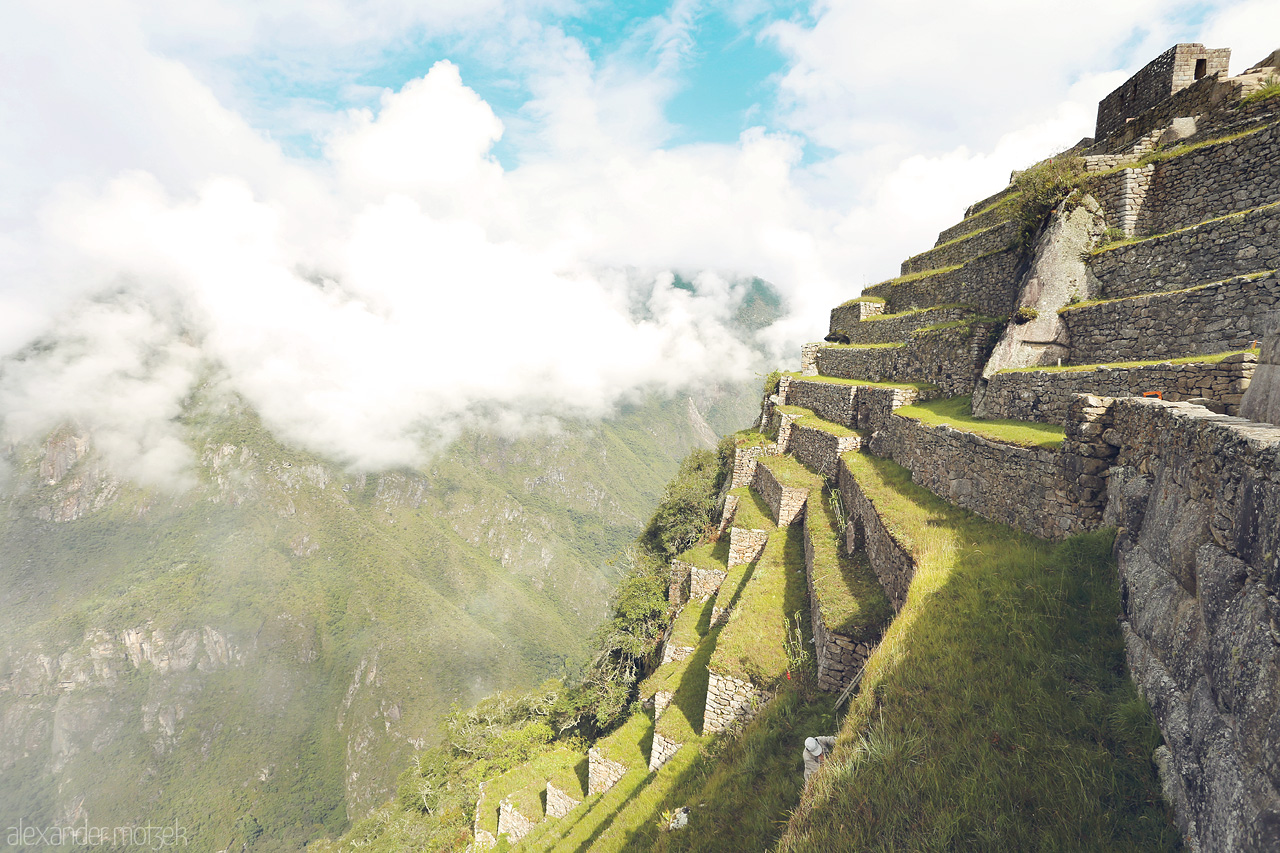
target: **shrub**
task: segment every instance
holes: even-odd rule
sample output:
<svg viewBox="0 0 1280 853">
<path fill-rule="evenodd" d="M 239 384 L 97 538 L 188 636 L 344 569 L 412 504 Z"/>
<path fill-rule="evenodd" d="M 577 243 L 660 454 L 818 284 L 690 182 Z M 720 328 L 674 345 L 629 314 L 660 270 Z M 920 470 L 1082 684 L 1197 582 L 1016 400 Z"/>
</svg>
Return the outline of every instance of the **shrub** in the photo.
<svg viewBox="0 0 1280 853">
<path fill-rule="evenodd" d="M 1038 311 L 1034 308 L 1028 306 L 1024 306 L 1017 309 L 1013 316 L 1014 323 L 1021 325 L 1036 319 L 1038 316 Z"/>
<path fill-rule="evenodd" d="M 1013 219 L 1020 224 L 1017 246 L 1025 249 L 1033 245 L 1050 213 L 1074 191 L 1081 188 L 1084 174 L 1084 160 L 1077 156 L 1052 158 L 1037 164 L 1016 175 L 1014 183 L 1019 192 L 1014 201 Z"/>
<path fill-rule="evenodd" d="M 1280 78 L 1273 74 L 1265 80 L 1262 88 L 1250 94 L 1241 100 L 1241 106 L 1248 104 L 1273 98 L 1280 97 Z"/>
</svg>

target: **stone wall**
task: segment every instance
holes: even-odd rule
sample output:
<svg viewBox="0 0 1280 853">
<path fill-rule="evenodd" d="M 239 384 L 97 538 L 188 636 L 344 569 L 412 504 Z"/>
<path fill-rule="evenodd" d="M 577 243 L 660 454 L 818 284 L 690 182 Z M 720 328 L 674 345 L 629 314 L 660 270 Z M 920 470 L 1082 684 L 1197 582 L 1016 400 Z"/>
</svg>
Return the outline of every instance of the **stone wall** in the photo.
<svg viewBox="0 0 1280 853">
<path fill-rule="evenodd" d="M 1093 364 L 1178 357 L 1248 348 L 1274 325 L 1273 313 L 1280 309 L 1280 277 L 1273 273 L 1259 277 L 1240 277 L 1183 291 L 1149 294 L 1063 310 L 1061 315 L 1070 335 L 1071 364 Z"/>
<path fill-rule="evenodd" d="M 1205 60 L 1200 78 L 1227 74 L 1230 49 L 1206 49 L 1200 44 L 1176 44 L 1150 62 L 1123 84 L 1104 98 L 1099 104 L 1095 133 L 1097 139 L 1107 138 L 1123 131 L 1131 121 L 1196 81 L 1197 60 Z"/>
<path fill-rule="evenodd" d="M 1144 153 L 1134 151 L 1135 143 L 1145 139 L 1158 140 L 1166 129 L 1178 118 L 1193 117 L 1205 128 L 1217 128 L 1230 123 L 1242 93 L 1242 86 L 1238 80 L 1226 79 L 1209 74 L 1137 116 L 1120 131 L 1098 141 L 1090 150 L 1090 154 Z"/>
<path fill-rule="evenodd" d="M 852 300 L 832 309 L 829 318 L 829 333 L 852 328 L 860 322 L 883 313 L 885 308 L 884 301 L 862 301 Z"/>
<path fill-rule="evenodd" d="M 691 572 L 690 583 L 690 599 L 703 602 L 708 600 L 717 593 L 721 584 L 726 576 L 726 572 L 712 569 L 705 569 L 694 567 Z"/>
<path fill-rule="evenodd" d="M 653 702 L 654 716 L 655 720 L 660 717 L 667 707 L 669 707 L 674 697 L 673 691 L 664 691 L 660 690 L 655 692 L 653 698 Z"/>
<path fill-rule="evenodd" d="M 1102 508 L 1099 501 L 1095 513 L 1084 513 L 1060 451 L 1012 446 L 944 425 L 932 426 L 895 414 L 888 428 L 877 435 L 870 445 L 874 454 L 888 457 L 912 471 L 912 480 L 952 503 L 998 523 L 1005 524 L 1047 539 L 1059 539 L 1092 528 Z"/>
<path fill-rule="evenodd" d="M 486 830 L 481 829 L 477 829 L 474 833 L 475 840 L 471 849 L 475 851 L 491 850 L 497 847 L 497 840 L 495 836 Z"/>
<path fill-rule="evenodd" d="M 664 643 L 660 665 L 683 660 L 691 656 L 694 651 L 694 647 L 680 646 L 674 645 L 668 641 Z"/>
<path fill-rule="evenodd" d="M 730 490 L 750 485 L 753 479 L 757 460 L 764 455 L 771 455 L 777 450 L 773 444 L 757 444 L 749 446 L 740 446 L 735 449 L 734 464 L 730 484 Z"/>
<path fill-rule="evenodd" d="M 928 308 L 944 304 L 970 304 L 980 306 L 983 311 L 991 315 L 1009 315 L 1014 308 L 1020 288 L 1021 252 L 1008 250 L 978 257 L 958 268 L 908 281 L 894 280 L 878 284 L 864 290 L 864 295 L 885 298 L 888 312 L 897 313 L 919 308 Z"/>
<path fill-rule="evenodd" d="M 535 827 L 535 823 L 521 814 L 509 801 L 504 799 L 500 802 L 497 836 L 506 835 L 510 843 L 516 843 Z"/>
<path fill-rule="evenodd" d="M 862 491 L 845 464 L 840 464 L 837 480 L 843 506 L 850 516 L 846 531 L 846 549 L 849 553 L 859 549 L 864 549 L 871 566 L 896 612 L 905 604 L 909 587 L 915 572 L 914 560 L 906 548 L 899 543 L 881 519 L 874 505 Z"/>
<path fill-rule="evenodd" d="M 1155 171 L 1154 164 L 1140 167 L 1127 168 L 1095 180 L 1091 192 L 1102 208 L 1112 226 L 1120 228 L 1126 238 L 1135 236 L 1138 232 L 1142 213 Z"/>
<path fill-rule="evenodd" d="M 807 525 L 804 538 L 806 569 L 819 689 L 830 692 L 840 692 L 853 680 L 873 650 L 873 646 L 869 643 L 856 641 L 840 633 L 828 630 L 823 614 L 823 604 L 814 584 L 814 549 Z"/>
<path fill-rule="evenodd" d="M 669 580 L 668 587 L 668 602 L 671 607 L 680 608 L 689 600 L 690 579 L 693 565 L 673 558 L 668 575 Z"/>
<path fill-rule="evenodd" d="M 674 756 L 682 745 L 666 738 L 654 731 L 648 768 L 651 773 L 655 772 Z"/>
<path fill-rule="evenodd" d="M 1212 414 L 1200 407 L 1137 399 L 1107 401 L 1119 450 L 1108 483 L 1107 523 L 1119 527 L 1117 542 L 1126 648 L 1130 671 L 1153 709 L 1167 746 L 1156 756 L 1183 832 L 1193 841 L 1189 849 L 1255 851 L 1280 850 L 1280 617 L 1280 478 L 1280 428 Z"/>
<path fill-rule="evenodd" d="M 819 348 L 817 362 L 820 372 L 827 376 L 875 381 L 922 382 L 937 385 L 947 396 L 971 394 L 995 343 L 995 334 L 1004 329 L 1004 323 L 973 322 L 962 326 L 939 330 L 915 332 L 905 345 L 896 347 L 864 348 L 845 346 L 824 346 Z"/>
<path fill-rule="evenodd" d="M 788 451 L 798 460 L 825 476 L 833 476 L 839 455 L 845 452 L 858 449 L 861 445 L 861 436 L 856 434 L 845 436 L 838 436 L 816 427 L 796 425 L 792 428 Z"/>
<path fill-rule="evenodd" d="M 557 818 L 565 817 L 572 809 L 580 805 L 581 801 L 576 799 L 566 792 L 561 790 L 549 782 L 546 788 L 546 813 L 548 817 Z"/>
<path fill-rule="evenodd" d="M 843 425 L 848 425 L 853 422 L 857 408 L 856 403 L 860 386 L 794 379 L 788 385 L 785 400 L 786 404 L 801 407 L 811 411 L 819 417 Z"/>
<path fill-rule="evenodd" d="M 999 193 L 983 201 L 970 206 L 963 220 L 939 233 L 935 246 L 940 246 L 965 235 L 992 227 L 1008 219 L 1010 213 L 1002 206 L 991 206 L 996 202 L 1010 195 L 1015 188 L 1012 183 Z"/>
<path fill-rule="evenodd" d="M 816 356 L 818 347 L 818 343 L 807 343 L 802 345 L 801 352 L 801 365 L 800 374 L 810 376 L 817 374 L 816 361 Z"/>
<path fill-rule="evenodd" d="M 1206 398 L 1221 403 L 1229 414 L 1237 414 L 1244 391 L 1249 387 L 1257 358 L 1252 352 L 1229 356 L 1220 363 L 1160 364 L 1129 368 L 1100 367 L 1084 371 L 1041 371 L 998 373 L 990 377 L 982 401 L 983 417 L 1064 424 L 1074 395 L 1089 394 L 1110 397 L 1141 396 L 1146 392 L 1159 391 L 1167 401 L 1183 401 L 1195 398 Z"/>
<path fill-rule="evenodd" d="M 1108 298 L 1126 297 L 1158 291 L 1176 290 L 1260 271 L 1280 268 L 1280 205 L 1272 205 L 1161 236 L 1104 250 L 1092 256 L 1089 264 L 1090 272 L 1101 282 L 1103 295 Z"/>
<path fill-rule="evenodd" d="M 592 795 L 605 792 L 614 786 L 627 771 L 626 765 L 604 757 L 597 748 L 593 747 L 588 752 L 588 795 Z"/>
<path fill-rule="evenodd" d="M 746 681 L 710 671 L 704 718 L 704 732 L 723 732 L 738 720 L 747 721 L 753 718 L 771 697 L 770 693 Z"/>
<path fill-rule="evenodd" d="M 729 567 L 751 563 L 757 560 L 764 548 L 768 538 L 768 531 L 731 527 L 730 532 L 730 551 L 727 563 Z"/>
<path fill-rule="evenodd" d="M 1241 416 L 1252 420 L 1280 425 L 1280 329 L 1274 329 L 1262 342 L 1254 375 L 1241 404 Z"/>
<path fill-rule="evenodd" d="M 962 320 L 974 316 L 973 306 L 962 306 L 922 310 L 907 314 L 868 319 L 851 327 L 847 327 L 842 330 L 849 335 L 850 343 L 857 344 L 896 343 L 906 341 L 914 331 L 931 325 Z M 813 355 L 815 371 L 818 345 L 813 345 Z"/>
<path fill-rule="evenodd" d="M 1196 224 L 1212 218 L 1248 210 L 1280 201 L 1280 128 L 1275 125 L 1233 141 L 1209 146 L 1157 163 L 1146 199 L 1139 217 L 1138 234 L 1161 234 Z"/>
<path fill-rule="evenodd" d="M 766 464 L 759 464 L 757 468 L 752 487 L 761 496 L 772 512 L 776 524 L 780 527 L 786 527 L 802 516 L 810 489 L 783 485 Z"/>
<path fill-rule="evenodd" d="M 854 427 L 865 432 L 872 433 L 882 429 L 887 425 L 894 410 L 913 403 L 930 400 L 942 396 L 940 391 L 920 391 L 910 388 L 899 388 L 878 386 L 862 386 L 856 400 Z"/>
<path fill-rule="evenodd" d="M 901 263 L 901 276 L 965 263 L 983 255 L 1009 248 L 1018 237 L 1019 225 L 1015 222 L 1006 220 L 986 228 L 961 235 L 951 241 L 907 259 Z"/>
</svg>

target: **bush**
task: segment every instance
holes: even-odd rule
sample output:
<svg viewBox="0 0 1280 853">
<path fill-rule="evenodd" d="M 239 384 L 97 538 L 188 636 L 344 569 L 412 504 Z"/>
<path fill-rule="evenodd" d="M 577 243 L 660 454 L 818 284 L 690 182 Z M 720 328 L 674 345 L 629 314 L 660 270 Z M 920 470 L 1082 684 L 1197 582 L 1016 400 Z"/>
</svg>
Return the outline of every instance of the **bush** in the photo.
<svg viewBox="0 0 1280 853">
<path fill-rule="evenodd" d="M 1020 224 L 1017 246 L 1026 249 L 1033 245 L 1048 217 L 1056 207 L 1074 191 L 1081 188 L 1084 175 L 1084 160 L 1077 156 L 1053 158 L 1037 164 L 1016 175 L 1014 183 L 1018 191 L 1015 202 L 1013 219 Z"/>
<path fill-rule="evenodd" d="M 1017 309 L 1013 316 L 1014 323 L 1020 325 L 1032 321 L 1038 317 L 1038 311 L 1031 307 L 1025 306 Z"/>
</svg>

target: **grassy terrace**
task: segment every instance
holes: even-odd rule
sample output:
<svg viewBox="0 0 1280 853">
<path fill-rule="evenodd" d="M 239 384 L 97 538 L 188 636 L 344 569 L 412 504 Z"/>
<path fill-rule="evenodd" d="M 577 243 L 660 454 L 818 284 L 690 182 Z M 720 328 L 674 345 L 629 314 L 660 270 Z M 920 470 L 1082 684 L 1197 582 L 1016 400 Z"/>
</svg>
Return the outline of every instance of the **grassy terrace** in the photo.
<svg viewBox="0 0 1280 853">
<path fill-rule="evenodd" d="M 770 687 L 787 672 L 788 663 L 784 645 L 789 618 L 800 615 L 807 637 L 807 591 L 804 576 L 803 534 L 798 525 L 792 525 L 771 535 L 762 555 L 749 574 L 729 621 L 721 630 L 710 665 L 714 672 L 746 680 L 762 687 Z"/>
<path fill-rule="evenodd" d="M 762 457 L 757 464 L 763 464 L 783 486 L 798 488 L 820 489 L 823 483 L 822 477 L 791 456 L 787 455 L 778 456 Z"/>
<path fill-rule="evenodd" d="M 860 303 L 872 303 L 883 304 L 887 301 L 884 298 L 872 296 L 859 296 L 846 301 L 837 307 L 848 307 Z"/>
<path fill-rule="evenodd" d="M 935 246 L 925 251 L 912 256 L 907 259 L 907 263 L 913 261 L 928 253 L 943 249 L 974 238 L 1004 224 L 1003 222 L 998 222 L 990 226 L 972 231 Z"/>
<path fill-rule="evenodd" d="M 732 526 L 740 528 L 772 531 L 776 526 L 772 518 L 771 511 L 761 496 L 748 487 L 741 487 L 728 493 L 739 498 L 738 505 L 734 515 Z M 727 543 L 726 546 L 726 564 L 727 562 Z"/>
<path fill-rule="evenodd" d="M 1182 228 L 1158 234 L 1146 236 L 1136 236 L 1109 242 L 1092 250 L 1090 255 L 1095 257 L 1109 251 L 1194 230 L 1210 224 L 1235 219 L 1241 219 L 1256 213 L 1280 207 L 1280 201 L 1245 210 L 1210 218 Z"/>
<path fill-rule="evenodd" d="M 586 755 L 563 746 L 558 746 L 520 765 L 486 785 L 481 804 L 481 827 L 493 833 L 497 831 L 499 802 L 508 798 L 519 813 L 535 823 L 545 816 L 544 794 L 546 783 L 550 780 L 559 788 L 577 799 L 585 797 L 587 768 Z"/>
<path fill-rule="evenodd" d="M 676 559 L 690 564 L 698 568 L 722 571 L 726 570 L 729 547 L 728 536 L 714 542 L 704 542 L 678 555 Z M 736 494 L 746 490 L 744 488 L 731 493 Z"/>
<path fill-rule="evenodd" d="M 787 375 L 794 381 L 860 386 L 912 389 L 919 391 L 937 391 L 937 386 L 930 383 L 916 382 L 899 382 L 875 381 L 824 376 L 823 375 L 805 376 L 796 372 L 788 372 Z"/>
<path fill-rule="evenodd" d="M 627 722 L 606 737 L 597 741 L 594 746 L 605 758 L 622 763 L 630 768 L 639 767 L 647 768 L 648 760 L 648 750 L 651 740 L 652 718 L 649 713 L 638 713 L 632 715 Z"/>
<path fill-rule="evenodd" d="M 801 426 L 821 431 L 837 437 L 846 437 L 863 434 L 847 426 L 826 420 L 806 409 L 789 405 L 788 409 L 801 415 L 793 424 L 797 426 Z"/>
<path fill-rule="evenodd" d="M 1241 278 L 1252 281 L 1275 274 L 1278 270 L 1273 269 L 1259 271 L 1239 276 L 1234 276 L 1217 281 L 1205 283 L 1184 289 L 1155 291 L 1143 294 L 1105 299 L 1090 300 L 1069 304 L 1058 309 L 1057 314 L 1064 314 L 1071 311 L 1098 305 L 1121 302 L 1129 300 L 1141 299 L 1155 295 L 1164 296 L 1195 291 L 1217 286 L 1237 278 Z"/>
<path fill-rule="evenodd" d="M 882 314 L 866 318 L 863 322 L 871 322 L 904 318 L 929 312 L 954 309 L 964 309 L 973 310 L 974 306 L 966 304 L 954 303 L 948 303 L 922 308 L 916 308 L 890 314 Z"/>
<path fill-rule="evenodd" d="M 948 425 L 958 430 L 972 433 L 1001 443 L 1054 450 L 1061 446 L 1064 438 L 1064 428 L 1059 425 L 1010 420 L 989 420 L 976 418 L 971 412 L 971 396 L 938 399 L 895 409 L 895 414 L 914 419 L 932 426 Z"/>
<path fill-rule="evenodd" d="M 892 608 L 864 554 L 860 552 L 852 557 L 845 557 L 840 546 L 844 535 L 839 531 L 840 523 L 825 493 L 821 502 L 811 498 L 806 509 L 805 526 L 813 551 L 812 581 L 815 595 L 820 603 L 823 617 L 828 629 L 859 641 L 869 641 L 879 636 L 883 628 L 892 617 Z"/>
<path fill-rule="evenodd" d="M 1191 364 L 1198 363 L 1211 364 L 1220 362 L 1229 356 L 1258 351 L 1257 347 L 1243 350 L 1236 350 L 1213 354 L 1189 356 L 1175 359 L 1159 359 L 1143 361 L 1131 361 L 1102 364 L 1045 366 L 1001 369 L 998 373 L 1065 372 L 1085 372 L 1100 369 L 1116 369 L 1142 367 L 1163 364 Z"/>
<path fill-rule="evenodd" d="M 767 444 L 771 441 L 767 436 L 755 429 L 746 429 L 738 432 L 734 434 L 734 442 L 736 447 L 746 448 L 761 445 Z"/>
<path fill-rule="evenodd" d="M 880 349 L 899 348 L 904 346 L 904 342 L 892 342 L 888 343 L 856 344 L 844 344 L 824 343 L 820 345 L 827 349 L 860 350 Z"/>
<path fill-rule="evenodd" d="M 865 850 L 1177 850 L 1179 835 L 1163 804 L 1151 754 L 1160 739 L 1148 710 L 1125 675 L 1123 643 L 1115 618 L 1120 611 L 1109 532 L 1090 534 L 1053 546 L 956 508 L 910 482 L 910 472 L 888 461 L 850 452 L 844 462 L 885 519 L 910 544 L 918 565 L 905 607 L 886 632 L 840 730 L 838 747 L 795 811 L 780 851 Z"/>
</svg>

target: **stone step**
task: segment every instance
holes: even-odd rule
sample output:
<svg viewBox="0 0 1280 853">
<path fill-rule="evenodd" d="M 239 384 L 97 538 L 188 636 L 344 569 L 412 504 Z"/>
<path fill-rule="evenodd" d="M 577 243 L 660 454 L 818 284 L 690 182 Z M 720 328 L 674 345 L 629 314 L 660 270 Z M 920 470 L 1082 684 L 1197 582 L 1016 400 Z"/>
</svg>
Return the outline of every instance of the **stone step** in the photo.
<svg viewBox="0 0 1280 853">
<path fill-rule="evenodd" d="M 884 313 L 897 313 L 949 304 L 971 304 L 979 306 L 985 314 L 1007 316 L 1013 311 L 1020 289 L 1023 260 L 1022 253 L 1013 248 L 980 256 L 958 266 L 925 273 L 916 273 L 882 282 L 865 289 L 862 296 L 885 299 Z"/>
<path fill-rule="evenodd" d="M 785 527 L 801 519 L 810 493 L 821 488 L 822 480 L 820 476 L 806 468 L 792 456 L 764 456 L 758 462 L 752 486 L 753 491 L 758 492 L 768 506 L 777 527 Z"/>
<path fill-rule="evenodd" d="M 1241 351 L 1216 361 L 1168 362 L 1140 365 L 1092 365 L 1070 370 L 1041 369 L 999 372 L 989 377 L 981 402 L 981 417 L 1064 424 L 1073 398 L 1078 394 L 1112 397 L 1142 396 L 1157 393 L 1165 402 L 1204 401 L 1217 404 L 1222 414 L 1239 416 L 1242 399 L 1252 380 L 1258 357 L 1255 352 Z"/>
<path fill-rule="evenodd" d="M 1004 220 L 993 225 L 963 234 L 903 261 L 901 265 L 901 274 L 905 275 L 963 264 L 980 256 L 1009 248 L 1018 239 L 1020 224 L 1010 220 Z"/>
<path fill-rule="evenodd" d="M 1185 290 L 1157 293 L 1067 306 L 1059 312 L 1070 336 L 1070 364 L 1102 364 L 1204 355 L 1249 348 L 1272 328 L 1274 313 L 1280 309 L 1280 274 L 1270 272 L 1214 282 Z"/>
<path fill-rule="evenodd" d="M 1155 292 L 1185 289 L 1206 282 L 1280 268 L 1280 204 L 1272 204 L 1205 222 L 1175 232 L 1097 249 L 1089 255 L 1089 269 L 1101 284 L 1103 298 L 1121 298 Z"/>
<path fill-rule="evenodd" d="M 872 652 L 893 611 L 865 552 L 847 552 L 844 509 L 837 515 L 836 502 L 827 493 L 820 502 L 811 502 L 805 517 L 805 561 L 819 688 L 831 692 L 840 692 L 848 686 Z"/>
<path fill-rule="evenodd" d="M 938 386 L 947 396 L 971 395 L 989 358 L 997 337 L 1007 324 L 1003 318 L 973 318 L 969 320 L 915 331 L 904 344 L 871 346 L 830 344 L 818 347 L 815 356 L 815 365 L 819 376 L 880 382 L 914 382 Z"/>
<path fill-rule="evenodd" d="M 783 432 L 779 431 L 780 445 L 784 450 L 809 468 L 823 476 L 834 475 L 836 461 L 841 453 L 858 449 L 862 444 L 864 438 L 862 434 L 846 426 L 819 417 L 809 410 L 791 406 L 778 406 L 774 411 L 791 419 L 786 428 L 786 442 L 781 442 Z"/>
<path fill-rule="evenodd" d="M 942 245 L 970 233 L 988 228 L 1008 219 L 1010 214 L 1008 205 L 1000 202 L 1007 202 L 1017 191 L 1015 185 L 1011 184 L 998 192 L 972 205 L 966 210 L 965 217 L 962 221 L 940 232 L 935 245 Z"/>
<path fill-rule="evenodd" d="M 887 314 L 874 315 L 858 322 L 832 329 L 831 334 L 842 334 L 848 337 L 848 343 L 856 345 L 898 343 L 906 341 L 914 331 L 939 324 L 960 321 L 974 316 L 976 312 L 972 305 L 941 305 L 929 308 L 914 309 L 898 314 Z M 803 356 L 801 373 L 806 373 L 806 357 L 812 358 L 820 344 L 814 343 L 811 350 L 807 345 Z M 833 317 L 838 309 L 833 309 Z"/>
<path fill-rule="evenodd" d="M 876 383 L 867 381 L 845 380 L 825 376 L 803 377 L 784 375 L 778 391 L 785 404 L 810 411 L 824 420 L 865 432 L 873 432 L 883 427 L 893 410 L 919 400 L 933 399 L 942 394 L 937 387 L 921 383 Z"/>
</svg>

